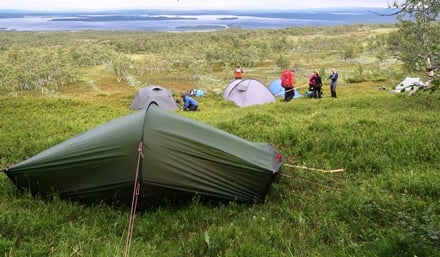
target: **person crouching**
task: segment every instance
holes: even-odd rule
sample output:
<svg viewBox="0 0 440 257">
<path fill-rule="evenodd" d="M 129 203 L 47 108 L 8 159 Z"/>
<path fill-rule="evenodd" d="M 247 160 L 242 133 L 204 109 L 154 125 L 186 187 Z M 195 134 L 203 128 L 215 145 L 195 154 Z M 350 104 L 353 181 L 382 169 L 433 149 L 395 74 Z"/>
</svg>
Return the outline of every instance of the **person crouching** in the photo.
<svg viewBox="0 0 440 257">
<path fill-rule="evenodd" d="M 182 110 L 185 111 L 198 111 L 198 102 L 194 99 L 188 95 L 187 94 L 183 94 L 181 95 L 183 102 L 183 106 Z"/>
</svg>

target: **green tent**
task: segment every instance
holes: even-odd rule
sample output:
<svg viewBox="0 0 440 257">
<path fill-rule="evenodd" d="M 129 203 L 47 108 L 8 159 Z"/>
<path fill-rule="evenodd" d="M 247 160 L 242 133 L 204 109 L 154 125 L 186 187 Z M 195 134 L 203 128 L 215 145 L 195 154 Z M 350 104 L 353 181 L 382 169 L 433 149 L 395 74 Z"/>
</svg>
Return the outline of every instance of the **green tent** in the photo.
<svg viewBox="0 0 440 257">
<path fill-rule="evenodd" d="M 153 203 L 160 199 L 168 198 L 172 199 L 197 195 L 222 200 L 234 200 L 246 202 L 262 202 L 285 159 L 269 144 L 251 142 L 218 129 L 150 104 L 147 109 L 135 112 L 97 127 L 54 146 L 22 162 L 5 169 L 6 175 L 20 188 L 27 188 L 30 192 L 44 196 L 57 194 L 61 197 L 75 200 L 125 202 L 132 201 L 134 181 L 140 181 L 139 203 Z"/>
</svg>

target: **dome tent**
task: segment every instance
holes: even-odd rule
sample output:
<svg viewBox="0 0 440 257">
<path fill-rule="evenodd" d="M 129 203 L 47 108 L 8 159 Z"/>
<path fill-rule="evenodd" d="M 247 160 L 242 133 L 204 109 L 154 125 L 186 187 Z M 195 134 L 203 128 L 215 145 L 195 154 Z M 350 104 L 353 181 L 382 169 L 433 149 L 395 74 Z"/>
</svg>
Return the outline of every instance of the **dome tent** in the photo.
<svg viewBox="0 0 440 257">
<path fill-rule="evenodd" d="M 238 79 L 230 82 L 223 92 L 223 99 L 234 101 L 237 106 L 244 107 L 254 105 L 272 103 L 276 102 L 275 98 L 266 86 L 261 82 L 255 79 Z"/>
<path fill-rule="evenodd" d="M 145 87 L 138 90 L 130 106 L 130 109 L 137 110 L 145 109 L 150 102 L 156 102 L 158 106 L 166 110 L 175 111 L 173 110 L 178 110 L 178 106 L 175 100 L 171 91 L 161 86 L 151 85 L 152 86 Z"/>
<path fill-rule="evenodd" d="M 285 90 L 284 89 L 281 85 L 281 79 L 276 79 L 271 82 L 268 87 L 272 94 L 276 97 L 278 96 L 279 97 L 284 98 L 284 94 Z M 296 88 L 294 88 L 294 98 L 299 98 L 303 96 L 298 92 Z"/>
</svg>

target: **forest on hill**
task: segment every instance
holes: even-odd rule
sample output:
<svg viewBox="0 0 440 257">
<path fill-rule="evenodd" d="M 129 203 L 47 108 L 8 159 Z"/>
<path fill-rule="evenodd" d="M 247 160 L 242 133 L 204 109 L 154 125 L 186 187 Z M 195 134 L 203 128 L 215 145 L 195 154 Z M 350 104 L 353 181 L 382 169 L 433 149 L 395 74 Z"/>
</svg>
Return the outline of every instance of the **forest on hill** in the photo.
<svg viewBox="0 0 440 257">
<path fill-rule="evenodd" d="M 246 70 L 247 77 L 254 77 L 265 82 L 278 77 L 280 70 L 286 67 L 294 67 L 299 70 L 298 83 L 303 84 L 310 71 L 317 69 L 326 73 L 330 67 L 337 66 L 347 82 L 378 81 L 390 80 L 394 84 L 405 76 L 394 53 L 387 48 L 389 38 L 387 34 L 395 29 L 390 25 L 365 26 L 352 25 L 339 27 L 324 27 L 290 28 L 278 30 L 248 30 L 234 29 L 212 32 L 196 32 L 180 33 L 125 31 L 104 32 L 94 31 L 62 32 L 0 32 L 1 58 L 1 88 L 13 94 L 34 88 L 44 92 L 52 92 L 76 83 L 92 70 L 99 69 L 104 73 L 113 76 L 117 83 L 181 85 L 182 89 L 201 87 L 208 89 L 220 89 L 231 77 L 231 69 L 239 62 Z"/>
</svg>

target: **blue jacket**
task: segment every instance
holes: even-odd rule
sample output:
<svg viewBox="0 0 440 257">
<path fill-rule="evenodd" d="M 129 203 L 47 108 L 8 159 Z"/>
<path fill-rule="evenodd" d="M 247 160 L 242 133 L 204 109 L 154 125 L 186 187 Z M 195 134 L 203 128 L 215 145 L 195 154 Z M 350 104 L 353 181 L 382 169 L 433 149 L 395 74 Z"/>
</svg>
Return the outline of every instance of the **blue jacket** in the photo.
<svg viewBox="0 0 440 257">
<path fill-rule="evenodd" d="M 190 105 L 197 106 L 198 108 L 198 102 L 191 97 L 190 96 L 186 96 L 182 99 L 184 100 L 183 110 L 184 110 L 188 109 Z"/>
<path fill-rule="evenodd" d="M 338 73 L 332 73 L 329 77 L 331 81 L 331 84 L 332 86 L 336 86 L 338 77 Z"/>
</svg>

